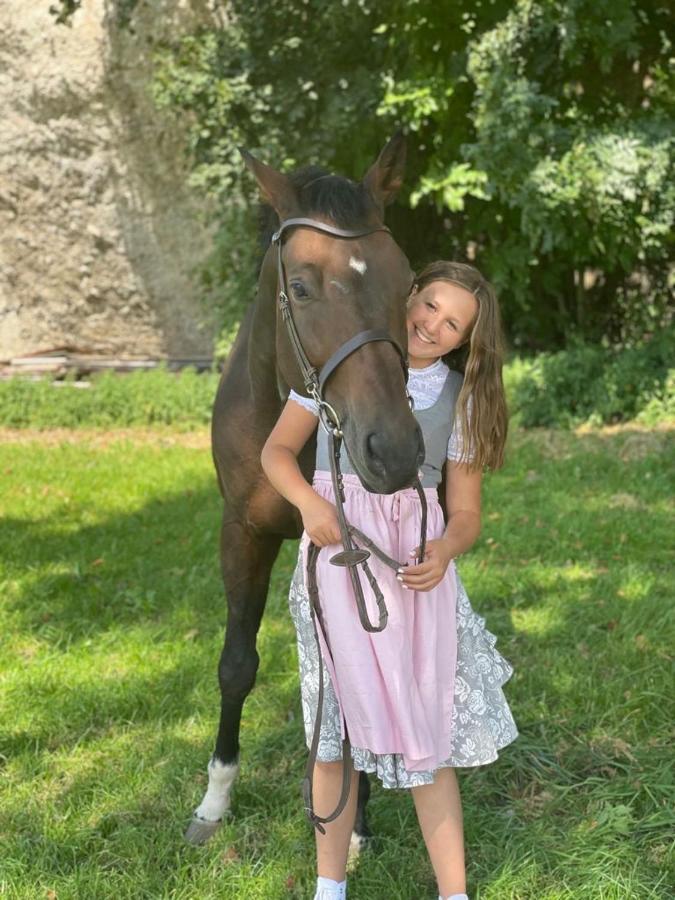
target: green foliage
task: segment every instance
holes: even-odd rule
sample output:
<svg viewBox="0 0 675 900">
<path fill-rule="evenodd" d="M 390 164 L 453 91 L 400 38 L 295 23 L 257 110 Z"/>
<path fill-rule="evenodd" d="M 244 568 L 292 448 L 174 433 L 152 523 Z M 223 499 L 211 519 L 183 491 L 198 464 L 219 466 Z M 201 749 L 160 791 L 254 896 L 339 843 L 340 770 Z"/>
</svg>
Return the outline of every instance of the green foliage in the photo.
<svg viewBox="0 0 675 900">
<path fill-rule="evenodd" d="M 153 371 L 132 373 L 121 376 L 110 372 L 92 377 L 89 388 L 72 382 L 30 381 L 18 377 L 0 382 L 0 421 L 4 426 L 20 428 L 27 427 L 45 428 L 58 427 L 111 426 L 169 424 L 184 429 L 209 422 L 218 378 L 215 374 L 197 374 L 193 369 L 185 369 L 178 375 L 159 368 Z"/>
<path fill-rule="evenodd" d="M 190 123 L 187 149 L 192 163 L 191 184 L 218 204 L 216 241 L 203 273 L 203 300 L 211 309 L 215 303 L 223 317 L 223 333 L 216 349 L 219 357 L 227 350 L 241 316 L 254 294 L 258 249 L 255 216 L 258 198 L 257 187 L 242 163 L 238 148 L 246 147 L 265 161 L 287 171 L 303 163 L 334 164 L 348 172 L 364 173 L 380 140 L 376 111 L 378 100 L 371 71 L 369 14 L 359 4 L 351 12 L 351 24 L 326 0 L 308 5 L 274 1 L 263 6 L 233 2 L 227 29 L 180 36 L 173 44 L 155 48 L 155 75 L 152 88 L 157 106 Z M 362 119 L 360 141 L 353 141 L 353 124 Z"/>
<path fill-rule="evenodd" d="M 464 209 L 467 197 L 474 197 L 479 199 L 488 200 L 489 196 L 484 189 L 489 177 L 485 172 L 474 170 L 466 163 L 459 163 L 448 170 L 422 176 L 417 190 L 413 191 L 410 197 L 410 204 L 412 208 L 416 207 L 422 198 L 429 196 L 433 197 L 437 210 L 440 214 L 444 209 L 454 212 L 458 212 Z"/>
<path fill-rule="evenodd" d="M 182 36 L 169 46 L 155 48 L 156 73 L 152 90 L 159 106 L 192 120 L 188 148 L 193 164 L 193 183 L 215 198 L 230 203 L 233 198 L 257 198 L 257 189 L 243 166 L 238 150 L 241 145 L 263 156 L 267 162 L 286 170 L 309 163 L 346 165 L 348 171 L 363 169 L 372 161 L 370 146 L 379 142 L 379 122 L 368 124 L 367 115 L 375 116 L 379 97 L 373 87 L 371 50 L 375 39 L 369 27 L 370 14 L 358 3 L 348 12 L 335 10 L 335 5 L 327 0 L 307 5 L 274 0 L 263 7 L 237 2 L 231 4 L 232 20 L 225 29 Z M 363 126 L 359 142 L 353 140 L 353 123 L 361 117 Z"/>
<path fill-rule="evenodd" d="M 82 0 L 58 0 L 57 4 L 50 6 L 48 11 L 54 16 L 56 24 L 70 24 L 73 15 L 82 6 Z"/>
<path fill-rule="evenodd" d="M 664 319 L 667 307 L 669 262 L 675 218 L 675 139 L 672 126 L 675 90 L 654 90 L 652 74 L 671 51 L 663 30 L 665 11 L 655 6 L 649 19 L 645 12 L 652 4 L 630 2 L 563 2 L 544 4 L 522 0 L 496 28 L 472 43 L 467 67 L 477 89 L 471 110 L 476 129 L 475 140 L 464 148 L 469 159 L 488 174 L 492 196 L 501 210 L 485 244 L 487 267 L 508 298 L 507 318 L 514 332 L 518 313 L 543 327 L 544 344 L 561 337 L 626 339 L 638 337 Z M 482 226 L 484 212 L 479 209 L 473 226 Z"/>
<path fill-rule="evenodd" d="M 255 295 L 254 287 L 261 253 L 254 237 L 255 228 L 251 205 L 232 203 L 224 208 L 209 254 L 200 269 L 199 278 L 203 301 L 210 311 L 216 311 L 223 326 L 214 348 L 215 361 L 223 361 L 228 354 L 237 333 L 243 312 Z"/>
<path fill-rule="evenodd" d="M 400 0 L 356 0 L 304 2 L 273 0 L 262 5 L 235 0 L 221 4 L 228 26 L 202 29 L 154 48 L 156 64 L 153 91 L 158 105 L 187 124 L 193 186 L 218 202 L 217 242 L 205 276 L 204 300 L 211 305 L 220 292 L 227 341 L 252 294 L 256 268 L 245 246 L 253 246 L 255 188 L 236 151 L 241 144 L 281 169 L 316 162 L 359 179 L 395 126 L 410 131 L 407 184 L 389 218 L 415 268 L 434 258 L 471 258 L 498 286 L 511 343 L 524 350 L 553 349 L 578 341 L 634 342 L 668 322 L 675 218 L 675 81 L 669 11 L 662 0 Z"/>
<path fill-rule="evenodd" d="M 670 368 L 664 383 L 655 392 L 636 417 L 639 423 L 651 427 L 663 422 L 675 422 L 675 369 Z"/>
<path fill-rule="evenodd" d="M 531 359 L 516 359 L 507 367 L 506 378 L 511 410 L 523 426 L 575 426 L 582 423 L 601 425 L 637 419 L 645 424 L 654 425 L 663 421 L 675 422 L 675 371 L 672 367 L 675 356 L 675 332 L 671 331 L 656 336 L 648 342 L 631 347 L 615 348 L 584 344 L 576 345 L 567 350 L 553 353 L 542 353 Z"/>
<path fill-rule="evenodd" d="M 106 0 L 106 8 L 109 4 L 113 19 L 117 27 L 132 30 L 132 19 L 139 0 Z M 57 0 L 57 4 L 49 6 L 49 11 L 54 17 L 57 24 L 70 25 L 73 15 L 82 7 L 82 0 Z"/>
</svg>

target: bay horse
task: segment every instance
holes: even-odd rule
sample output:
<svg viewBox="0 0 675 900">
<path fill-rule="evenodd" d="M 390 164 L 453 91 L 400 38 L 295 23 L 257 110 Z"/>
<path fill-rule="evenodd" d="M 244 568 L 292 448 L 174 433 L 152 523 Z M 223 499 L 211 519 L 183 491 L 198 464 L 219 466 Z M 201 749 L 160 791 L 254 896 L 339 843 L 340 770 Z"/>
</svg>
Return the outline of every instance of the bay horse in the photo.
<svg viewBox="0 0 675 900">
<path fill-rule="evenodd" d="M 307 394 L 278 304 L 278 249 L 270 243 L 261 265 L 256 297 L 246 313 L 219 382 L 212 415 L 212 453 L 224 506 L 220 536 L 220 560 L 228 610 L 224 645 L 218 667 L 221 702 L 220 725 L 208 768 L 208 788 L 185 835 L 189 843 L 202 844 L 214 833 L 229 808 L 231 790 L 239 769 L 239 732 L 243 704 L 254 684 L 259 661 L 255 640 L 264 610 L 271 571 L 283 540 L 297 538 L 303 533 L 300 513 L 274 490 L 261 469 L 260 453 L 292 389 Z M 292 313 L 305 354 L 317 369 L 354 335 L 369 329 L 385 330 L 406 351 L 406 302 L 414 277 L 407 258 L 384 225 L 384 209 L 401 187 L 405 160 L 405 140 L 399 132 L 390 139 L 359 183 L 310 167 L 286 176 L 241 150 L 244 161 L 255 177 L 272 219 L 309 218 L 332 227 L 362 233 L 359 237 L 336 236 L 306 226 L 292 227 L 280 250 Z M 363 484 L 376 493 L 391 493 L 412 482 L 423 459 L 423 439 L 406 397 L 405 376 L 399 355 L 390 342 L 365 343 L 338 366 L 326 387 L 326 400 L 339 415 L 349 457 Z M 365 814 L 370 782 L 361 772 L 355 837 L 358 842 L 369 834 Z M 315 438 L 307 443 L 297 462 L 310 484 L 314 470 Z"/>
</svg>

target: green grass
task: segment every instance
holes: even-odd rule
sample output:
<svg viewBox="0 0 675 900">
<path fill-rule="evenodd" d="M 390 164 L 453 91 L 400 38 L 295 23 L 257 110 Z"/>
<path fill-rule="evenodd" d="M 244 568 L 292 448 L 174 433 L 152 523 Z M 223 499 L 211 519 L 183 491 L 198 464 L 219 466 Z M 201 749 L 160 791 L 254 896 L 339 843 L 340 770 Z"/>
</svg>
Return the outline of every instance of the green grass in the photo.
<svg viewBox="0 0 675 900">
<path fill-rule="evenodd" d="M 259 642 L 261 665 L 256 688 L 246 703 L 242 727 L 242 771 L 233 796 L 233 817 L 206 848 L 187 847 L 181 834 L 203 791 L 219 712 L 216 667 L 226 615 L 217 567 L 218 498 L 208 450 L 155 442 L 82 440 L 50 446 L 36 436 L 35 442 L 0 444 L 3 567 L 0 576 L 0 896 L 11 898 L 173 898 L 297 898 L 313 896 L 313 837 L 301 811 L 300 785 L 305 759 L 299 702 L 294 635 L 285 600 L 296 548 L 286 543 L 277 564 Z M 673 433 L 625 431 L 617 433 L 515 432 L 505 470 L 485 480 L 483 533 L 475 549 L 459 563 L 470 597 L 517 673 L 505 689 L 522 735 L 492 766 L 462 771 L 470 897 L 477 900 L 577 898 L 623 900 L 673 896 L 672 655 L 672 487 Z M 408 794 L 374 789 L 370 812 L 376 839 L 349 876 L 352 900 L 431 898 L 437 895 Z"/>
</svg>

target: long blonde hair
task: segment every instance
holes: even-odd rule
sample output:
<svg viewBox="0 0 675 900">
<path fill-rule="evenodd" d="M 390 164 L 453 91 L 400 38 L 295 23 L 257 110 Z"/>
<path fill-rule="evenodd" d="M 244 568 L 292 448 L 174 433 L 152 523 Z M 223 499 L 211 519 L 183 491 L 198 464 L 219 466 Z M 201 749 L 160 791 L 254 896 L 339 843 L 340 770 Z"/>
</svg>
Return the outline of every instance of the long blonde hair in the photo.
<svg viewBox="0 0 675 900">
<path fill-rule="evenodd" d="M 503 465 L 508 426 L 508 414 L 502 376 L 505 347 L 500 312 L 495 290 L 476 268 L 468 264 L 445 261 L 435 261 L 426 266 L 415 280 L 418 291 L 435 281 L 445 281 L 459 286 L 473 294 L 478 304 L 478 313 L 472 326 L 469 339 L 443 357 L 445 364 L 463 375 L 464 380 L 457 402 L 461 432 L 462 462 L 468 464 L 471 470 L 498 469 Z M 466 411 L 471 397 L 471 415 Z M 409 303 L 415 301 L 412 295 Z"/>
</svg>

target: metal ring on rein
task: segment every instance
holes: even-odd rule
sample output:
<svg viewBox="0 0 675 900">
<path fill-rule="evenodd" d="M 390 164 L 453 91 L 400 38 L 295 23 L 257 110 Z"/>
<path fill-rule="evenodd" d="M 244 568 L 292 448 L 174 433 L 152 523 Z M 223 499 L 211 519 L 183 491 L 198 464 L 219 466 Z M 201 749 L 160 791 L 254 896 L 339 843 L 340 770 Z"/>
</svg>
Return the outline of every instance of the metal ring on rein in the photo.
<svg viewBox="0 0 675 900">
<path fill-rule="evenodd" d="M 326 401 L 322 399 L 318 399 L 314 398 L 318 405 L 319 409 L 319 418 L 324 429 L 328 434 L 332 434 L 335 438 L 342 439 L 344 434 L 341 429 L 341 425 L 338 414 L 332 406 Z"/>
</svg>

